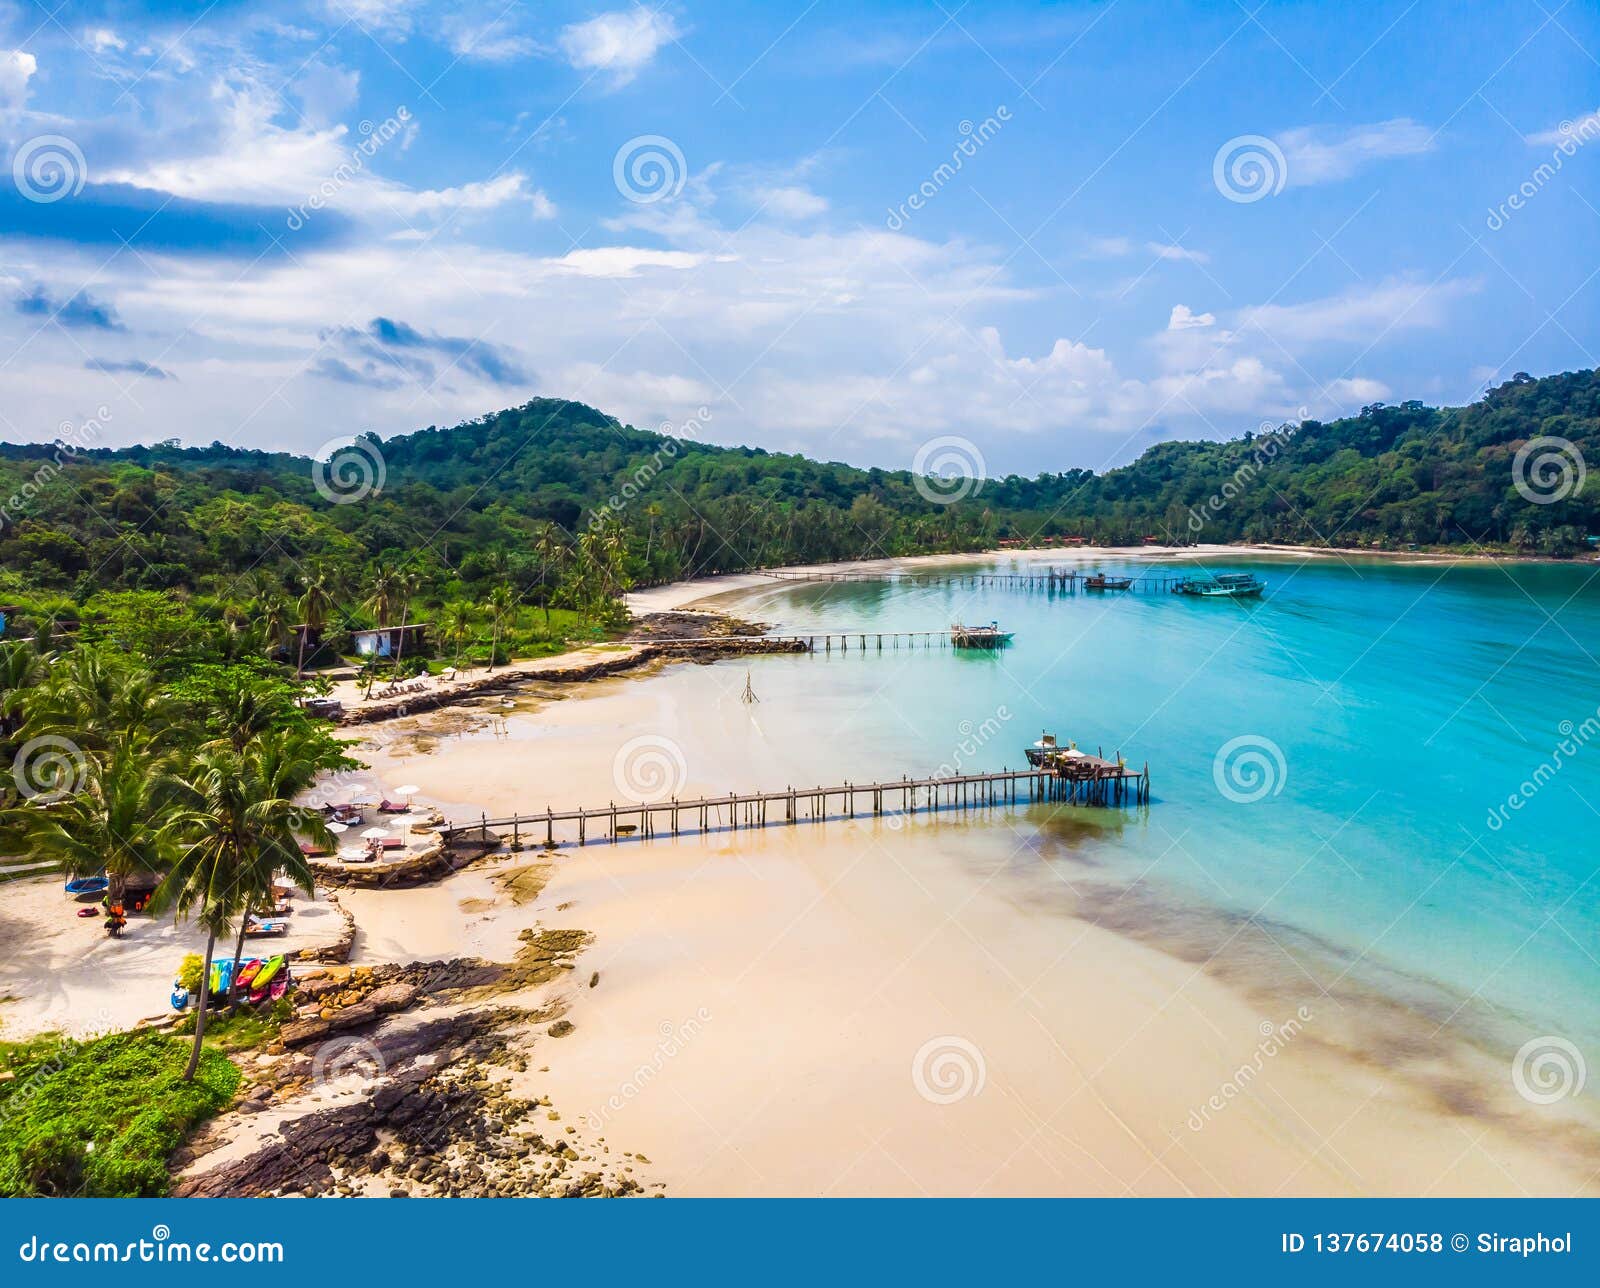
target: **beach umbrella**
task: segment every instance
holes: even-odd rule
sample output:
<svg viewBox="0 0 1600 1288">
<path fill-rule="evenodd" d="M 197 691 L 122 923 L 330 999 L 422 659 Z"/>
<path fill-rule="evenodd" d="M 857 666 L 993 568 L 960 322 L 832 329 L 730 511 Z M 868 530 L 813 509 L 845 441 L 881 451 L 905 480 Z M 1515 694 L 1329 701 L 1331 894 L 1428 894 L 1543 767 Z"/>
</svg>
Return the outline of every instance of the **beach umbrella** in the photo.
<svg viewBox="0 0 1600 1288">
<path fill-rule="evenodd" d="M 342 860 L 359 860 L 365 857 L 365 851 L 362 847 L 348 846 L 338 850 L 338 857 Z"/>
<path fill-rule="evenodd" d="M 385 837 L 388 833 L 388 828 L 375 826 L 361 831 L 360 836 L 364 839 L 375 839 Z"/>
<path fill-rule="evenodd" d="M 419 792 L 420 788 L 416 785 L 407 784 L 399 787 L 395 789 L 396 795 L 409 797 Z"/>
<path fill-rule="evenodd" d="M 348 804 L 377 804 L 379 797 L 374 791 L 364 790 L 348 796 Z"/>
<path fill-rule="evenodd" d="M 349 829 L 349 825 L 343 823 L 333 822 L 325 825 L 328 831 L 337 835 L 345 832 Z"/>
</svg>

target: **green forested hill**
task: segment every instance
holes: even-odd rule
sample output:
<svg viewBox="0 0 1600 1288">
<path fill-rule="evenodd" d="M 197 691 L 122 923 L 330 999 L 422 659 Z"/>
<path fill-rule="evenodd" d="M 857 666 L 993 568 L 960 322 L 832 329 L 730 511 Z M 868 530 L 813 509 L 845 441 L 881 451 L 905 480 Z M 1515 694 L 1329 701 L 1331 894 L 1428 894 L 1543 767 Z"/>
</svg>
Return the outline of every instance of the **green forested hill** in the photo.
<svg viewBox="0 0 1600 1288">
<path fill-rule="evenodd" d="M 1521 374 L 1465 408 L 1373 405 L 1354 417 L 1220 442 L 1163 442 L 1124 468 L 990 479 L 955 503 L 941 504 L 907 472 L 864 469 L 754 449 L 719 447 L 630 428 L 580 403 L 543 399 L 457 426 L 365 442 L 360 465 L 382 460 L 383 488 L 375 494 L 291 454 L 176 444 L 68 453 L 48 445 L 0 446 L 0 598 L 50 592 L 79 603 L 104 590 L 178 590 L 228 598 L 246 573 L 255 594 L 265 585 L 298 596 L 311 567 L 358 581 L 382 566 L 421 571 L 438 599 L 478 596 L 500 581 L 534 603 L 562 602 L 559 569 L 580 559 L 579 538 L 600 528 L 613 566 L 604 587 L 768 564 L 989 546 L 1000 540 L 1079 534 L 1107 542 L 1264 540 L 1348 545 L 1485 544 L 1558 554 L 1575 552 L 1600 525 L 1600 487 L 1591 481 L 1550 503 L 1535 503 L 1518 492 L 1512 463 L 1520 446 L 1541 435 L 1567 441 L 1554 461 L 1600 460 L 1600 378 L 1588 370 L 1535 379 Z M 1563 493 L 1558 476 L 1531 480 L 1543 494 Z"/>
</svg>

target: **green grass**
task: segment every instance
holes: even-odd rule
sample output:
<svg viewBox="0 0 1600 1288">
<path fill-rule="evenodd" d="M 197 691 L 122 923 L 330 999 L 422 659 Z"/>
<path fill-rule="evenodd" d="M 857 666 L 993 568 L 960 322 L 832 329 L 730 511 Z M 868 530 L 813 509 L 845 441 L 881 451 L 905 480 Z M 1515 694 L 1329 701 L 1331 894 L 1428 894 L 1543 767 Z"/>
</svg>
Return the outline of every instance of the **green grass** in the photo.
<svg viewBox="0 0 1600 1288">
<path fill-rule="evenodd" d="M 164 1195 L 168 1187 L 167 1161 L 191 1129 L 228 1104 L 240 1082 L 239 1070 L 220 1051 L 205 1049 L 194 1083 L 180 1081 L 190 1046 L 161 1032 L 134 1030 L 83 1043 L 51 1037 L 0 1046 L 0 1056 L 14 1076 L 0 1084 L 0 1196 L 146 1197 Z"/>
<path fill-rule="evenodd" d="M 230 1053 L 260 1048 L 276 1040 L 283 1022 L 293 1017 L 293 1005 L 286 996 L 274 1003 L 253 1005 L 246 1002 L 234 1013 L 228 1014 L 226 1001 L 213 1000 L 208 1010 L 204 1046 Z M 192 1037 L 196 1013 L 192 1007 L 173 1029 L 181 1035 Z"/>
</svg>

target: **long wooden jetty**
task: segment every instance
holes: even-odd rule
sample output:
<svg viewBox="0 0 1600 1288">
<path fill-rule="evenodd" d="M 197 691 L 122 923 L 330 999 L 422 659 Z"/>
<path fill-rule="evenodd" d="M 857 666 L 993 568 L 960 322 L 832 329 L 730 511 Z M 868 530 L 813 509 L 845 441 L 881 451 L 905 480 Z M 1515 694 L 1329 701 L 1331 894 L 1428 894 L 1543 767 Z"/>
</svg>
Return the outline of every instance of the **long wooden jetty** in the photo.
<svg viewBox="0 0 1600 1288">
<path fill-rule="evenodd" d="M 527 843 L 556 847 L 558 824 L 564 836 L 580 845 L 603 840 L 615 843 L 623 836 L 652 837 L 665 830 L 671 835 L 728 828 L 734 830 L 866 816 L 1002 806 L 1025 801 L 1107 806 L 1148 803 L 1151 794 L 1148 764 L 1138 770 L 1097 756 L 1082 756 L 1058 766 L 949 776 L 797 788 L 691 799 L 670 798 L 651 802 L 611 803 L 601 807 L 546 811 L 451 824 L 440 831 L 446 843 L 492 847 L 507 838 L 515 848 Z"/>
<path fill-rule="evenodd" d="M 801 583 L 890 583 L 930 587 L 974 588 L 981 587 L 1007 587 L 1017 589 L 1039 589 L 1063 593 L 1075 593 L 1083 589 L 1093 570 L 1048 568 L 1035 571 L 1016 573 L 976 572 L 869 572 L 855 571 L 802 573 L 760 569 L 760 575 L 777 581 Z M 1133 575 L 1130 589 L 1154 593 L 1167 591 L 1187 575 L 1179 573 L 1154 572 Z"/>
<path fill-rule="evenodd" d="M 748 639 L 770 647 L 771 652 L 802 652 L 831 651 L 836 647 L 847 652 L 853 644 L 860 651 L 872 646 L 881 652 L 887 640 L 890 647 L 949 647 L 953 645 L 951 629 L 894 631 L 862 628 L 853 630 L 840 630 L 752 636 L 722 636 L 651 640 L 652 645 L 663 652 L 677 648 L 693 648 Z"/>
</svg>

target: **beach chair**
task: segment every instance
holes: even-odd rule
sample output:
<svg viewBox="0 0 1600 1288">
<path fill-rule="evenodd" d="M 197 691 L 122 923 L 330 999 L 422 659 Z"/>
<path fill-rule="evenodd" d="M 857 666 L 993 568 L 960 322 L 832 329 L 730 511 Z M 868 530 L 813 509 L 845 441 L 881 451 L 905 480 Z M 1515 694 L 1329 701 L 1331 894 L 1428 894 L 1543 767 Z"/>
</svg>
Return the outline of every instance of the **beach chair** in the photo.
<svg viewBox="0 0 1600 1288">
<path fill-rule="evenodd" d="M 385 799 L 377 806 L 379 813 L 390 814 L 403 814 L 409 812 L 409 805 L 403 802 L 397 803 Z"/>
</svg>

